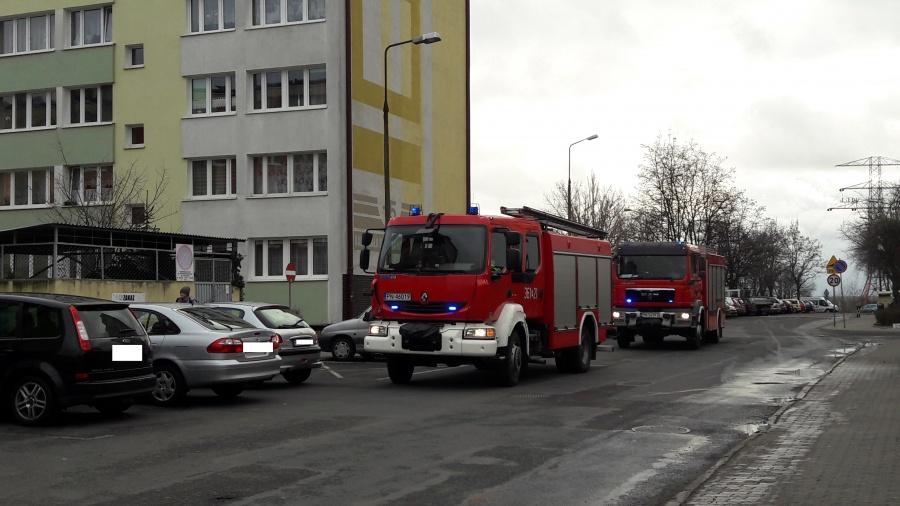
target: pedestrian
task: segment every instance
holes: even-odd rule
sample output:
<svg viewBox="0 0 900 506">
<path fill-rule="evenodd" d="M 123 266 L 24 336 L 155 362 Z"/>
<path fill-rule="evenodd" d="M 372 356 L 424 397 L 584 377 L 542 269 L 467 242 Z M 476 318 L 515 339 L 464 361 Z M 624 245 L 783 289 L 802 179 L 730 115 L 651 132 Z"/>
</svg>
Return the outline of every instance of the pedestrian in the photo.
<svg viewBox="0 0 900 506">
<path fill-rule="evenodd" d="M 175 302 L 184 303 L 188 303 L 192 305 L 198 302 L 198 301 L 190 296 L 190 286 L 185 286 L 181 288 L 179 297 L 177 298 Z"/>
</svg>

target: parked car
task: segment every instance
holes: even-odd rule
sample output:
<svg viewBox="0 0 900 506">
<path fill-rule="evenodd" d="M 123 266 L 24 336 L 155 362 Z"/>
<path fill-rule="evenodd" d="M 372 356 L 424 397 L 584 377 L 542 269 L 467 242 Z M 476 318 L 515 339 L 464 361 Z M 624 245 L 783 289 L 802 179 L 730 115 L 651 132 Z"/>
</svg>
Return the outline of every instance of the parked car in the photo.
<svg viewBox="0 0 900 506">
<path fill-rule="evenodd" d="M 797 313 L 803 312 L 805 307 L 805 305 L 801 305 L 800 301 L 797 299 L 787 299 L 787 301 L 791 304 L 792 308 L 792 312 Z"/>
<path fill-rule="evenodd" d="M 270 330 L 257 328 L 245 321 L 227 314 L 215 308 L 181 303 L 133 303 L 131 308 L 148 333 L 154 357 L 153 368 L 156 378 L 156 387 L 150 400 L 159 405 L 172 405 L 180 403 L 190 389 L 208 387 L 221 397 L 234 397 L 240 394 L 247 385 L 271 379 L 281 372 L 281 359 L 277 352 L 280 345 L 280 336 Z"/>
<path fill-rule="evenodd" d="M 859 311 L 861 313 L 865 314 L 870 313 L 874 313 L 878 308 L 878 304 L 871 303 L 873 304 L 867 304 L 861 307 Z"/>
<path fill-rule="evenodd" d="M 347 361 L 352 359 L 357 352 L 364 358 L 368 358 L 369 354 L 365 353 L 363 343 L 368 330 L 371 317 L 371 307 L 369 307 L 356 318 L 328 325 L 320 332 L 319 343 L 323 351 L 331 352 L 333 358 L 337 361 Z"/>
<path fill-rule="evenodd" d="M 742 298 L 738 297 L 732 297 L 735 307 L 737 311 L 737 316 L 745 316 L 748 314 L 747 303 Z"/>
<path fill-rule="evenodd" d="M 773 313 L 772 308 L 773 302 L 770 298 L 764 297 L 752 297 L 751 300 L 752 309 L 751 313 L 755 315 L 767 315 Z"/>
<path fill-rule="evenodd" d="M 730 297 L 726 296 L 725 301 L 726 315 L 730 317 L 734 317 L 738 316 L 738 311 L 736 306 L 736 302 Z"/>
<path fill-rule="evenodd" d="M 814 312 L 815 308 L 814 309 L 814 305 L 811 301 L 807 300 L 805 301 L 801 300 L 800 302 L 804 305 L 804 311 L 805 313 Z"/>
<path fill-rule="evenodd" d="M 320 360 L 321 350 L 316 333 L 301 317 L 292 313 L 288 307 L 283 305 L 254 302 L 217 302 L 205 304 L 246 321 L 259 328 L 266 328 L 281 335 L 282 343 L 278 351 L 282 359 L 281 374 L 291 384 L 300 384 L 309 378 L 312 370 L 322 366 Z"/>
<path fill-rule="evenodd" d="M 90 405 L 103 413 L 112 414 L 124 412 L 132 405 L 134 397 L 152 392 L 156 383 L 149 340 L 126 304 L 100 299 L 68 295 L 32 293 L 0 293 L 0 389 L 3 406 L 17 423 L 28 426 L 50 423 L 62 409 L 77 405 Z"/>
<path fill-rule="evenodd" d="M 782 313 L 787 314 L 793 313 L 795 311 L 794 310 L 793 306 L 789 300 L 785 299 L 778 299 L 781 301 L 782 307 Z"/>
</svg>

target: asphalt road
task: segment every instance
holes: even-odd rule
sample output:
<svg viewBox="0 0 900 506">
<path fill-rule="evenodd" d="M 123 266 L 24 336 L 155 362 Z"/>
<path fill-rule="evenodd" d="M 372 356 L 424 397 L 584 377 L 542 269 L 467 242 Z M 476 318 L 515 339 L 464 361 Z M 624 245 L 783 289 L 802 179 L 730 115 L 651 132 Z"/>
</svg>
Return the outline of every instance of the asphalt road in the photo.
<svg viewBox="0 0 900 506">
<path fill-rule="evenodd" d="M 678 337 L 655 349 L 636 343 L 631 349 L 600 353 L 587 375 L 559 374 L 552 363 L 531 366 L 517 388 L 497 387 L 489 374 L 471 367 L 418 369 L 410 385 L 392 385 L 382 361 L 327 362 L 305 384 L 293 387 L 279 378 L 231 400 L 219 400 L 210 390 L 192 390 L 184 407 L 166 409 L 140 403 L 121 416 L 107 418 L 89 408 L 71 408 L 54 427 L 28 429 L 0 421 L 0 493 L 7 504 L 157 505 L 162 504 L 447 505 L 662 504 L 675 496 L 841 356 L 865 340 L 865 334 L 835 333 L 821 327 L 831 316 L 812 314 L 729 319 L 722 342 L 691 352 Z"/>
</svg>

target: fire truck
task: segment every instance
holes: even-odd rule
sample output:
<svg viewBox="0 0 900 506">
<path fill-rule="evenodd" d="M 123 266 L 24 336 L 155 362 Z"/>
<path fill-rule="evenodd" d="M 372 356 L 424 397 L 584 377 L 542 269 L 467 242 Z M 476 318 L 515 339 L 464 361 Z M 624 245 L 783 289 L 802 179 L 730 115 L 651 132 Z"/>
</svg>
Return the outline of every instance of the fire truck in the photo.
<svg viewBox="0 0 900 506">
<path fill-rule="evenodd" d="M 685 337 L 691 349 L 699 349 L 702 342 L 717 343 L 721 339 L 726 313 L 724 308 L 725 286 L 725 258 L 711 249 L 681 242 L 627 242 L 617 245 L 614 260 L 613 287 L 613 321 L 616 328 L 616 340 L 620 348 L 628 348 L 639 334 L 645 344 L 658 345 L 670 334 Z"/>
<path fill-rule="evenodd" d="M 386 355 L 389 378 L 396 384 L 409 383 L 417 366 L 473 364 L 477 369 L 491 370 L 503 386 L 515 386 L 529 364 L 543 364 L 551 357 L 560 373 L 586 373 L 596 356 L 597 346 L 612 333 L 611 306 L 612 251 L 605 232 L 530 208 L 501 208 L 502 216 L 480 216 L 475 208 L 462 215 L 441 214 L 394 217 L 385 229 L 372 284 L 372 320 L 363 344 L 365 352 Z M 360 268 L 368 271 L 372 230 L 363 234 Z"/>
</svg>

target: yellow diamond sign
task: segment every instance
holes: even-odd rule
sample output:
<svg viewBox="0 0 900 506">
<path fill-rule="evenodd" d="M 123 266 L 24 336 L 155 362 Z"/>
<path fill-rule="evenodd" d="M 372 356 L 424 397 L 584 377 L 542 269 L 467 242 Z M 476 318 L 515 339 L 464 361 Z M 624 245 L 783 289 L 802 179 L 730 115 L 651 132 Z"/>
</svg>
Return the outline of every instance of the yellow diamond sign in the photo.
<svg viewBox="0 0 900 506">
<path fill-rule="evenodd" d="M 832 256 L 826 266 L 826 272 L 829 274 L 835 274 L 836 272 L 834 268 L 834 267 L 838 260 L 835 256 Z"/>
</svg>

